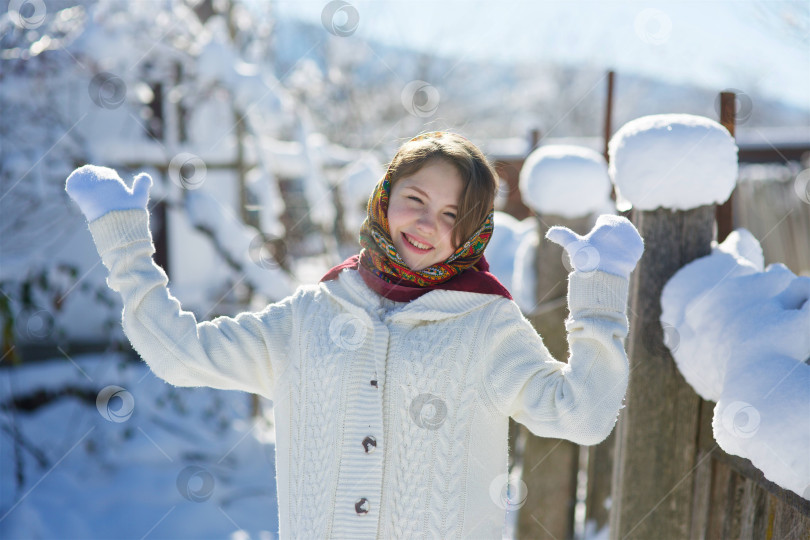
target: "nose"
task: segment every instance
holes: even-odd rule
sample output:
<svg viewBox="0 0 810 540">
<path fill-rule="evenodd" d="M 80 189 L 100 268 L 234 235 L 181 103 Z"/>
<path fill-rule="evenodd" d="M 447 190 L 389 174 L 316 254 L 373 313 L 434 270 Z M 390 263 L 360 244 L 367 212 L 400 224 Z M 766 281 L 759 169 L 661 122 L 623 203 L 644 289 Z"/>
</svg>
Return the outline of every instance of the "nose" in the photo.
<svg viewBox="0 0 810 540">
<path fill-rule="evenodd" d="M 432 213 L 428 211 L 424 211 L 420 213 L 417 222 L 417 227 L 418 229 L 427 233 L 432 233 L 436 231 L 437 227 L 436 220 Z"/>
</svg>

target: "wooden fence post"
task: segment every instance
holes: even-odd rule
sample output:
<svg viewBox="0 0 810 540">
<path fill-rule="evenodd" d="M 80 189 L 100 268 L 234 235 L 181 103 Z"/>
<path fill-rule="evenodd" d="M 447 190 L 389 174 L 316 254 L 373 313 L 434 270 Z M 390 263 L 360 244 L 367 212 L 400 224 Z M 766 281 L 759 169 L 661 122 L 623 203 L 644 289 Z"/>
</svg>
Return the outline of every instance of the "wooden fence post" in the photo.
<svg viewBox="0 0 810 540">
<path fill-rule="evenodd" d="M 522 447 L 522 478 L 527 488 L 527 498 L 519 513 L 518 524 L 518 538 L 563 540 L 573 538 L 577 481 L 580 447 L 570 441 L 537 437 L 522 425 L 518 425 Z M 550 225 L 565 226 L 580 234 L 588 233 L 590 222 L 588 217 L 568 219 L 559 216 L 543 215 L 538 217 L 538 232 L 540 240 L 536 255 L 536 291 L 537 305 L 534 313 L 528 317 L 542 338 L 550 353 L 558 360 L 565 361 L 568 355 L 567 335 L 564 324 L 567 313 L 566 295 L 568 270 L 563 263 L 563 248 L 543 238 Z"/>
<path fill-rule="evenodd" d="M 724 241 L 734 228 L 733 224 L 734 190 L 724 203 L 717 206 L 716 211 L 717 233 L 717 239 L 718 243 Z M 736 103 L 736 95 L 732 92 L 721 92 L 719 97 L 720 105 L 720 123 L 728 130 L 732 137 L 735 137 Z"/>
<path fill-rule="evenodd" d="M 603 138 L 604 144 L 603 156 L 607 162 L 609 160 L 608 149 L 608 143 L 612 135 L 612 123 L 613 101 L 615 74 L 611 69 L 607 74 L 607 87 L 605 107 L 604 134 Z"/>
<path fill-rule="evenodd" d="M 587 479 L 585 519 L 586 524 L 591 523 L 595 527 L 594 534 L 609 524 L 610 509 L 607 504 L 611 497 L 612 483 L 612 476 L 615 447 L 616 443 L 615 438 L 616 429 L 614 429 L 606 440 L 600 443 L 587 448 L 588 455 L 587 466 Z"/>
<path fill-rule="evenodd" d="M 615 428 L 604 442 L 588 447 L 586 505 L 585 522 L 593 524 L 596 533 L 609 523 L 609 508 L 605 505 L 611 495 L 612 472 L 615 441 Z M 607 74 L 607 80 L 604 127 L 604 143 L 603 156 L 607 163 L 609 159 L 608 144 L 613 133 L 612 126 L 612 117 L 614 98 L 615 72 L 611 69 Z M 611 183 L 611 200 L 616 200 L 615 188 Z"/>
<path fill-rule="evenodd" d="M 617 424 L 610 526 L 610 539 L 647 538 L 690 539 L 693 484 L 698 442 L 700 398 L 681 376 L 663 340 L 663 331 L 659 320 L 661 312 L 660 298 L 663 287 L 676 271 L 689 262 L 710 253 L 716 205 L 707 205 L 684 211 L 675 211 L 665 208 L 649 211 L 633 211 L 632 220 L 645 240 L 645 252 L 632 277 L 630 297 L 630 341 L 627 348 L 630 361 L 630 379 L 625 406 Z"/>
</svg>

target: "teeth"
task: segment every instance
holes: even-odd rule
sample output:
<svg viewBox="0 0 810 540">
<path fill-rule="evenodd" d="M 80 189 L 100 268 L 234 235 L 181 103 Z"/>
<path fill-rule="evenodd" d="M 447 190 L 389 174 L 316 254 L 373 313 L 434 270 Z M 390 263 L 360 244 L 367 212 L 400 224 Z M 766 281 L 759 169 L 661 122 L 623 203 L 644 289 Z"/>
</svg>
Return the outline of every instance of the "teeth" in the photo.
<svg viewBox="0 0 810 540">
<path fill-rule="evenodd" d="M 423 244 L 419 242 L 412 239 L 406 235 L 406 238 L 408 242 L 416 247 L 424 250 L 431 249 L 431 246 Z"/>
</svg>

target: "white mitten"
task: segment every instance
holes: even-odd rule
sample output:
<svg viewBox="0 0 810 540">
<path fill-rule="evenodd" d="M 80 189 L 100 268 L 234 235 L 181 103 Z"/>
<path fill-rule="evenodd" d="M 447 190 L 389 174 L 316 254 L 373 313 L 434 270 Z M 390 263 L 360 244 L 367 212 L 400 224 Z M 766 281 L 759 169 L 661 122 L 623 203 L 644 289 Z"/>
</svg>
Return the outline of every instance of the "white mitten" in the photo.
<svg viewBox="0 0 810 540">
<path fill-rule="evenodd" d="M 73 171 L 67 179 L 65 189 L 68 194 L 80 208 L 89 223 L 113 210 L 146 209 L 149 197 L 149 191 L 152 185 L 152 179 L 147 173 L 141 173 L 135 179 L 131 191 L 114 169 L 90 165 L 85 165 Z"/>
<path fill-rule="evenodd" d="M 586 236 L 580 236 L 566 227 L 556 226 L 550 228 L 546 235 L 549 240 L 560 245 L 566 250 L 575 269 L 580 272 L 602 271 L 627 278 L 634 269 L 644 250 L 643 240 L 634 226 L 628 219 L 620 216 L 605 214 L 598 218 L 592 230 Z"/>
</svg>

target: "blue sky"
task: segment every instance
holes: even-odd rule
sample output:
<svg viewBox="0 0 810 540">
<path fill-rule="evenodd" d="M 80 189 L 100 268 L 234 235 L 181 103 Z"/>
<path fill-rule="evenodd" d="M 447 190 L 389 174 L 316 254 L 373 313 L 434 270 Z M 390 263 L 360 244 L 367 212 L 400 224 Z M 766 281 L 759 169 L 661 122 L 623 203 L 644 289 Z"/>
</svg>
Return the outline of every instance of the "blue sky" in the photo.
<svg viewBox="0 0 810 540">
<path fill-rule="evenodd" d="M 635 1 L 556 1 L 402 0 L 370 1 L 350 0 L 360 16 L 356 37 L 473 59 L 528 60 L 583 63 L 629 73 L 646 74 L 674 82 L 688 82 L 715 90 L 731 88 L 750 94 L 760 93 L 810 110 L 810 38 L 800 39 L 799 34 L 810 35 L 810 2 L 704 0 L 657 2 Z M 326 1 L 276 0 L 274 12 L 319 23 Z M 789 13 L 793 28 L 779 17 Z"/>
</svg>

